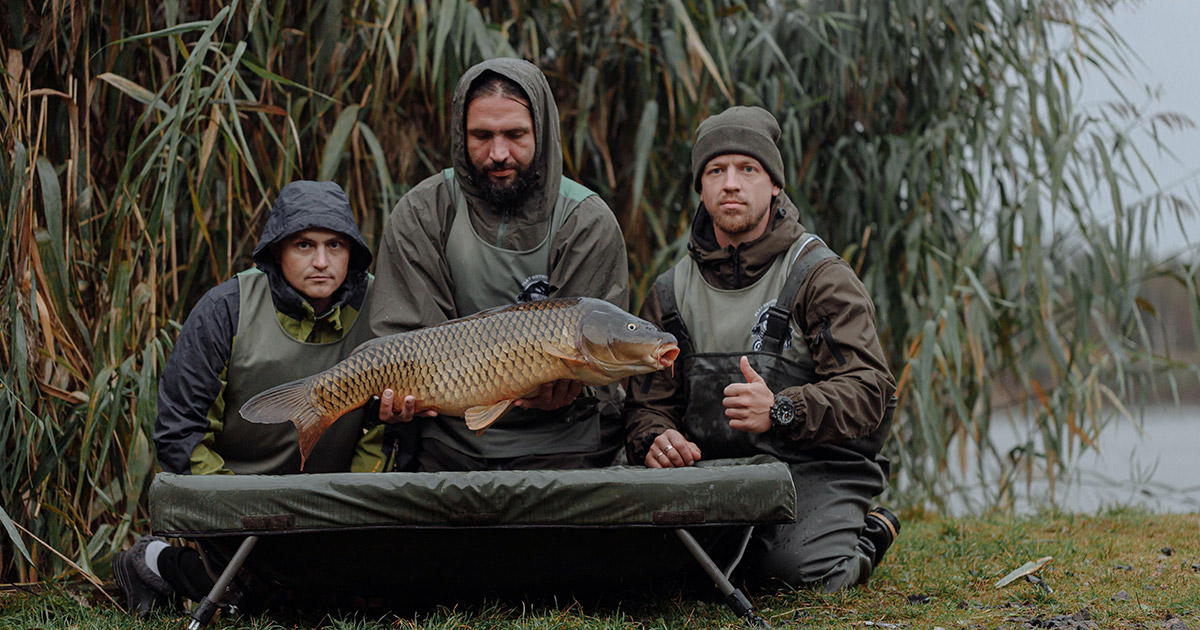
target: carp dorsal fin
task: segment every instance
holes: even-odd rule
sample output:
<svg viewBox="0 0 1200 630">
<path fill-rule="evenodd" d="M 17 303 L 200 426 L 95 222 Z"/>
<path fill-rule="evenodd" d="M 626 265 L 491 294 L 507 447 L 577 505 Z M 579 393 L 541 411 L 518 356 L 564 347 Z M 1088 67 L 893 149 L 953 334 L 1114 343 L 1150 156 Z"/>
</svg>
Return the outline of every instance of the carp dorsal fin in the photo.
<svg viewBox="0 0 1200 630">
<path fill-rule="evenodd" d="M 380 337 L 376 337 L 363 342 L 353 349 L 349 356 L 355 355 L 366 350 L 371 347 L 385 342 L 389 339 L 390 335 L 388 336 Z"/>
<path fill-rule="evenodd" d="M 451 319 L 424 327 L 429 328 L 439 327 L 471 320 L 480 319 L 488 317 L 504 311 L 510 310 L 520 305 L 518 304 L 504 304 L 497 306 L 482 310 L 472 314 Z"/>
<path fill-rule="evenodd" d="M 467 409 L 464 416 L 468 428 L 475 431 L 477 436 L 481 434 L 513 405 L 515 399 L 506 399 L 489 406 L 480 406 L 472 407 Z"/>
</svg>

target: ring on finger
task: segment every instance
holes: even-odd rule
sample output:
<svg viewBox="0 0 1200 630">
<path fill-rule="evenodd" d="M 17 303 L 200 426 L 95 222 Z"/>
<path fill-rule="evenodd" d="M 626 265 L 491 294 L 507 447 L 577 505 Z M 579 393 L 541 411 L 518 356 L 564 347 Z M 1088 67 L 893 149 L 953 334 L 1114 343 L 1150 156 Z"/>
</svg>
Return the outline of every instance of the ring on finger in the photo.
<svg viewBox="0 0 1200 630">
<path fill-rule="evenodd" d="M 669 444 L 662 448 L 662 452 L 665 454 L 674 449 L 673 445 Z"/>
</svg>

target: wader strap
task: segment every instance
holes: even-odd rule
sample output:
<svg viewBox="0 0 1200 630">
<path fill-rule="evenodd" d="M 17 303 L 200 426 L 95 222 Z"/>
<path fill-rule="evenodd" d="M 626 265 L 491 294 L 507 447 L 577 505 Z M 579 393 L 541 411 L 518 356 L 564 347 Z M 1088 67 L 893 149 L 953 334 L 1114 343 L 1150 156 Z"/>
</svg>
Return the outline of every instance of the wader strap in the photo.
<svg viewBox="0 0 1200 630">
<path fill-rule="evenodd" d="M 687 356 L 693 354 L 693 346 L 685 324 L 680 316 L 675 294 L 675 270 L 673 266 L 658 277 L 655 284 L 658 292 L 659 302 L 662 315 L 662 324 L 665 331 L 675 336 L 680 352 L 680 356 Z"/>
<path fill-rule="evenodd" d="M 779 354 L 783 353 L 785 341 L 790 337 L 789 326 L 791 311 L 801 286 L 813 268 L 824 261 L 839 256 L 831 250 L 816 236 L 810 236 L 808 242 L 801 246 L 800 252 L 794 262 L 779 296 L 773 305 L 768 309 L 766 325 L 762 346 L 763 350 Z M 806 254 L 805 249 L 813 239 L 819 244 Z M 802 332 L 805 322 L 799 320 Z"/>
</svg>

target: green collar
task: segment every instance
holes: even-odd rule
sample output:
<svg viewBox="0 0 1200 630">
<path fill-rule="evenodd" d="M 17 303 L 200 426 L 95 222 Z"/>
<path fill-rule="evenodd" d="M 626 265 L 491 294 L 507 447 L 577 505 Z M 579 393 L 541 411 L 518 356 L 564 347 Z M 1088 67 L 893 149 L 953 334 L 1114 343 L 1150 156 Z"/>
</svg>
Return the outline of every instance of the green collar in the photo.
<svg viewBox="0 0 1200 630">
<path fill-rule="evenodd" d="M 309 343 L 328 343 L 341 339 L 353 324 L 359 313 L 357 309 L 347 305 L 338 306 L 331 309 L 318 319 L 311 306 L 305 300 L 304 304 L 305 314 L 303 318 L 294 318 L 276 309 L 277 318 L 287 334 L 298 341 Z"/>
</svg>

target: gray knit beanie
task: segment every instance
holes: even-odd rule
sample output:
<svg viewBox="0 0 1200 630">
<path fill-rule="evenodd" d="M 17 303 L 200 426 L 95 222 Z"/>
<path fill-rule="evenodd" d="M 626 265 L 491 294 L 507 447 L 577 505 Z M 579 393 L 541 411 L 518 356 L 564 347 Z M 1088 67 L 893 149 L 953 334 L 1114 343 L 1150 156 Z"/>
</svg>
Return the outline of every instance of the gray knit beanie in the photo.
<svg viewBox="0 0 1200 630">
<path fill-rule="evenodd" d="M 778 123 L 771 113 L 760 107 L 734 106 L 701 122 L 696 131 L 696 138 L 692 154 L 692 167 L 695 191 L 701 192 L 700 178 L 706 164 L 716 156 L 728 154 L 742 154 L 755 158 L 760 162 L 776 185 L 784 187 L 783 162 L 777 143 L 781 133 Z"/>
</svg>

